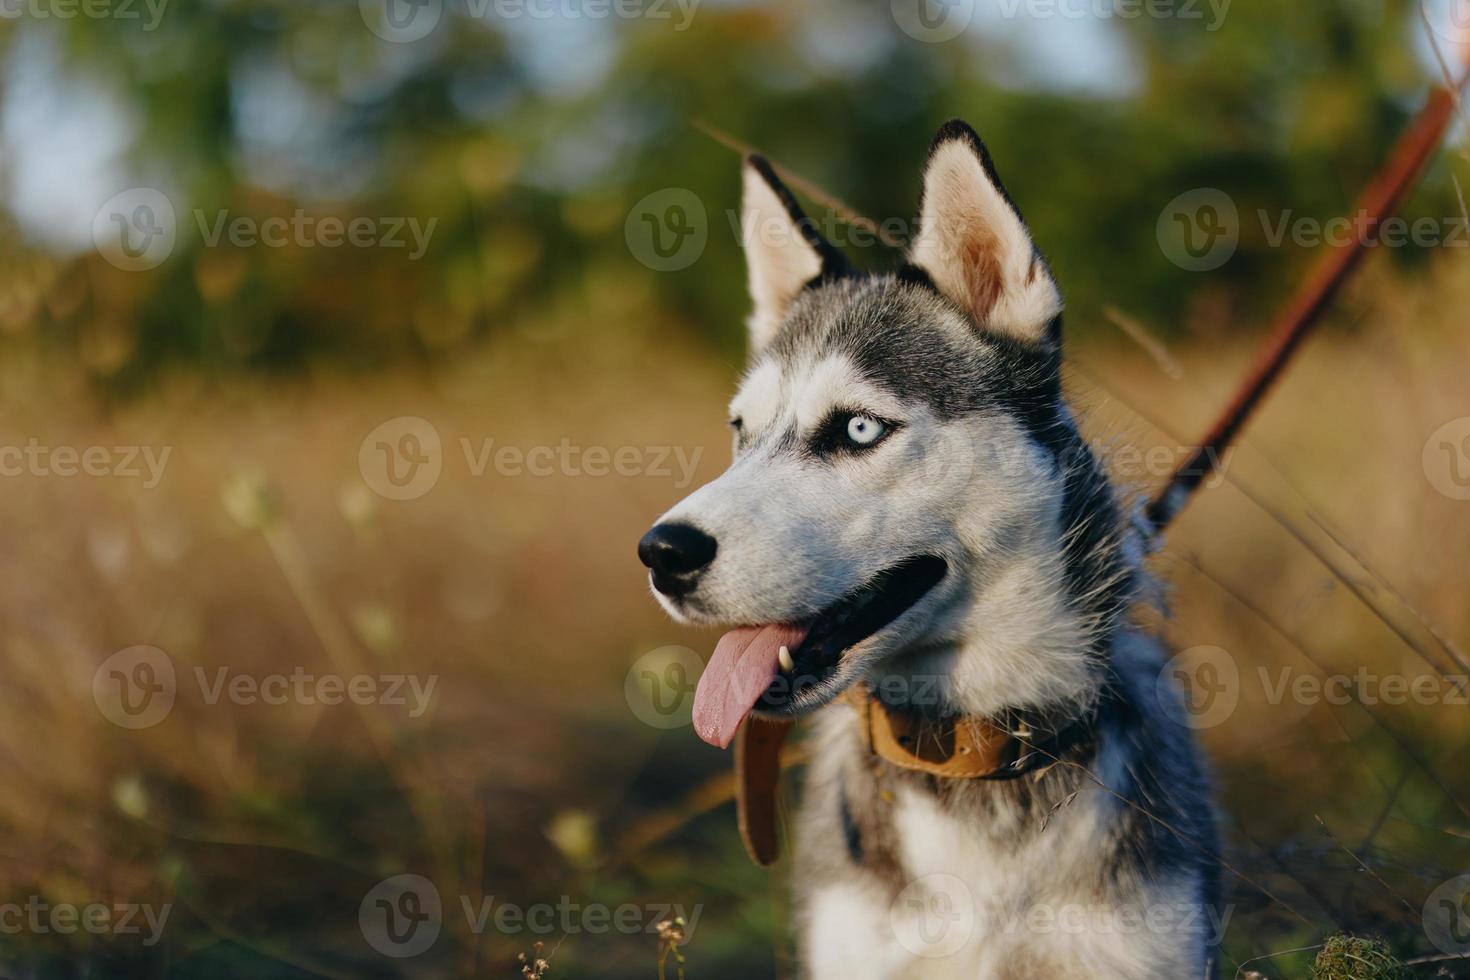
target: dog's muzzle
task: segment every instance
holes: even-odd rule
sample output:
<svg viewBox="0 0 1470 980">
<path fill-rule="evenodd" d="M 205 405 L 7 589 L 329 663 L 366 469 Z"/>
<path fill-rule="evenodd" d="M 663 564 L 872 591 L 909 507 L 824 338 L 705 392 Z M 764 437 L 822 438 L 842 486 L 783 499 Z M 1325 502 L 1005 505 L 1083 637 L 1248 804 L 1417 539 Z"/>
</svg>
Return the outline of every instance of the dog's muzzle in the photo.
<svg viewBox="0 0 1470 980">
<path fill-rule="evenodd" d="M 711 564 L 718 550 L 717 539 L 691 525 L 682 523 L 657 524 L 643 536 L 638 545 L 638 555 L 642 563 L 650 570 L 653 587 L 660 593 L 671 598 L 680 598 L 694 590 L 703 571 Z"/>
</svg>

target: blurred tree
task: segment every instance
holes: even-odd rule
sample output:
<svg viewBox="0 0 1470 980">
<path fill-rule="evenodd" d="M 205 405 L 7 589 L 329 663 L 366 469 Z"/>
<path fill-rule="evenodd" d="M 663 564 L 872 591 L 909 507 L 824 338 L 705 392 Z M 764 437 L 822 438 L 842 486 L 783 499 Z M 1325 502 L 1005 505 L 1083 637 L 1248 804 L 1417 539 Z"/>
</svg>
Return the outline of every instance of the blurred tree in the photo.
<svg viewBox="0 0 1470 980">
<path fill-rule="evenodd" d="M 701 119 L 761 148 L 899 234 L 909 233 L 926 142 L 943 118 L 963 115 L 982 132 L 1066 289 L 1074 332 L 1097 322 L 1103 305 L 1118 305 L 1167 333 L 1211 308 L 1216 319 L 1257 319 L 1303 269 L 1309 249 L 1270 242 L 1269 228 L 1284 215 L 1325 219 L 1343 212 L 1419 98 L 1427 77 L 1411 48 L 1418 25 L 1413 0 L 1363 0 L 1327 5 L 1228 5 L 1203 18 L 1113 16 L 1089 25 L 1097 40 L 1122 45 L 1124 69 L 1100 58 L 1091 87 L 1044 77 L 1014 38 L 1045 38 L 1077 4 L 1012 3 L 1022 34 L 980 24 L 949 43 L 923 43 L 900 31 L 885 9 L 822 0 L 786 5 L 723 4 L 639 19 L 495 19 L 493 5 L 452 0 L 427 37 L 394 44 L 371 31 L 356 4 L 227 1 L 166 6 L 157 22 L 21 17 L 0 29 L 0 46 L 12 68 L 61 37 L 60 70 L 118 105 L 132 123 L 128 165 L 133 184 L 166 187 L 175 200 L 179 239 L 170 258 L 149 272 L 121 272 L 98 258 L 10 262 L 0 292 L 13 339 L 83 352 L 97 378 L 124 392 L 171 362 L 219 370 L 298 367 L 314 359 L 367 368 L 400 357 L 435 357 L 507 328 L 551 338 L 579 319 L 628 330 L 673 314 L 731 351 L 738 347 L 745 302 L 736 222 L 737 158 L 692 124 Z M 269 249 L 208 240 L 217 216 L 289 219 L 297 213 L 435 222 L 426 253 L 416 261 L 403 248 L 326 248 L 307 240 Z M 1190 273 L 1167 261 L 1155 231 L 1163 207 L 1182 192 L 1219 187 L 1239 208 L 1240 250 L 1218 270 Z M 691 190 L 705 208 L 709 244 L 694 264 L 656 273 L 638 263 L 622 232 L 633 202 L 669 187 Z M 862 265 L 881 268 L 897 259 L 815 206 L 811 210 Z M 1443 174 L 1415 199 L 1429 214 L 1459 213 Z"/>
</svg>

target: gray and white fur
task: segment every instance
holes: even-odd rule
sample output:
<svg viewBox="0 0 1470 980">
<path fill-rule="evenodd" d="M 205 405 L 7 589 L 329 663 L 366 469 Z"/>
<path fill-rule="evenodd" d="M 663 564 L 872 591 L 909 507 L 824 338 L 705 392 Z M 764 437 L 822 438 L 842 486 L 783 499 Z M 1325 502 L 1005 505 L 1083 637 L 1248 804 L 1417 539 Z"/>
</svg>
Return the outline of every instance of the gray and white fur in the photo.
<svg viewBox="0 0 1470 980">
<path fill-rule="evenodd" d="M 976 134 L 954 121 L 937 134 L 926 165 L 918 232 L 902 269 L 890 274 L 856 273 L 816 231 L 767 164 L 752 157 L 744 168 L 744 233 L 753 303 L 750 363 L 730 408 L 737 442 L 729 470 L 672 508 L 659 523 L 691 525 L 719 543 L 715 557 L 681 588 L 655 590 L 663 606 L 683 623 L 719 625 L 801 622 L 820 613 L 908 555 L 936 555 L 948 565 L 942 581 L 890 624 L 846 651 L 835 671 L 796 696 L 790 714 L 813 716 L 810 759 L 795 838 L 801 964 L 807 977 L 1171 980 L 1213 977 L 1221 922 L 1211 790 L 1158 642 L 1131 617 L 1146 591 L 1143 544 L 1062 398 L 1060 292 Z M 1052 751 L 1014 780 L 940 779 L 880 762 L 863 746 L 855 711 L 836 696 L 860 680 L 897 708 L 934 716 L 980 716 L 1021 730 Z M 875 420 L 883 435 L 869 446 L 833 441 L 832 420 Z"/>
</svg>

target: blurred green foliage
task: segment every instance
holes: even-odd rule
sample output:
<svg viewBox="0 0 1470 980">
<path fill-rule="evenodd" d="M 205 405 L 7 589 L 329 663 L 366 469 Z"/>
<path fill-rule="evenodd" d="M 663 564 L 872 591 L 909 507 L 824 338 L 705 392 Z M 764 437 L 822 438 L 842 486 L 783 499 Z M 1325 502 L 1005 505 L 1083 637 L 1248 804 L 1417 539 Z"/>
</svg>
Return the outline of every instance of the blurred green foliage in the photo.
<svg viewBox="0 0 1470 980">
<path fill-rule="evenodd" d="M 1258 320 L 1303 271 L 1308 250 L 1265 242 L 1256 210 L 1326 219 L 1344 212 L 1422 96 L 1429 79 L 1413 0 L 1347 0 L 1330 4 L 1230 4 L 1217 28 L 1182 18 L 1112 18 L 1096 28 L 1127 51 L 1126 75 L 1095 86 L 1047 85 L 1007 33 L 976 30 L 950 43 L 920 43 L 896 28 L 885 3 L 699 4 L 681 31 L 681 17 L 529 23 L 475 17 L 457 0 L 425 39 L 390 44 L 367 29 L 358 4 L 272 0 L 177 1 L 146 31 L 141 20 L 2 21 L 0 43 L 9 59 L 64 34 L 64 73 L 106 94 L 134 124 L 128 160 L 137 183 L 168 186 L 179 212 L 179 242 L 168 261 L 148 273 L 122 273 L 90 257 L 55 262 L 42 249 L 7 246 L 10 272 L 0 274 L 8 330 L 63 353 L 80 352 L 95 376 L 124 391 L 170 362 L 216 370 L 298 367 L 317 358 L 364 368 L 399 359 L 443 356 L 500 330 L 552 336 L 568 321 L 638 324 L 676 316 L 731 353 L 738 349 L 745 302 L 739 245 L 731 225 L 738 187 L 736 156 L 693 125 L 699 119 L 754 145 L 876 219 L 908 221 L 916 205 L 919 169 L 929 137 L 944 118 L 962 115 L 984 135 L 1067 292 L 1073 330 L 1087 330 L 1113 304 L 1167 334 L 1181 325 Z M 299 207 L 315 214 L 438 219 L 427 256 L 411 262 L 402 250 L 207 247 L 193 212 L 289 216 Z M 1197 186 L 1223 189 L 1243 215 L 1240 253 L 1208 275 L 1178 269 L 1162 255 L 1154 227 L 1166 202 Z M 624 240 L 623 223 L 633 202 L 669 186 L 692 189 L 708 211 L 709 243 L 700 260 L 682 271 L 655 273 L 638 264 Z M 1459 213 L 1446 173 L 1435 173 L 1412 207 L 1439 216 Z M 850 249 L 868 267 L 894 263 L 886 248 Z M 1076 25 L 1042 19 L 1019 26 L 1033 37 Z"/>
</svg>

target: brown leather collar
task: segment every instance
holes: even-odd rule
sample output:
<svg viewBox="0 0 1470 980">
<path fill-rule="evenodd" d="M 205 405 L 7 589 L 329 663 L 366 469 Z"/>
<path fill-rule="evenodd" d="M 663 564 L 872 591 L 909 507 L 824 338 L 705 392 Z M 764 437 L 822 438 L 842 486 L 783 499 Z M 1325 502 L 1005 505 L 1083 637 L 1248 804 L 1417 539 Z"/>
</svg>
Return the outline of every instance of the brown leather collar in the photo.
<svg viewBox="0 0 1470 980">
<path fill-rule="evenodd" d="M 967 717 L 927 719 L 916 714 L 892 709 L 875 699 L 864 685 L 853 685 L 843 697 L 858 710 L 861 735 L 870 751 L 883 760 L 904 769 L 953 779 L 1006 778 L 1013 775 L 1020 745 L 1012 733 L 983 718 Z"/>
<path fill-rule="evenodd" d="M 857 684 L 844 694 L 842 699 L 857 710 L 864 743 L 875 756 L 900 768 L 949 779 L 1011 779 L 1052 763 L 1055 754 L 1035 751 L 1030 730 L 1020 721 L 1008 730 L 987 719 L 971 717 L 930 719 L 908 712 L 895 710 L 874 699 L 865 685 Z M 752 860 L 765 867 L 779 857 L 776 798 L 781 768 L 781 748 L 794 724 L 789 721 L 770 721 L 750 716 L 737 733 L 734 753 L 738 822 L 743 841 Z M 1059 750 L 1064 737 L 1049 739 Z"/>
</svg>

